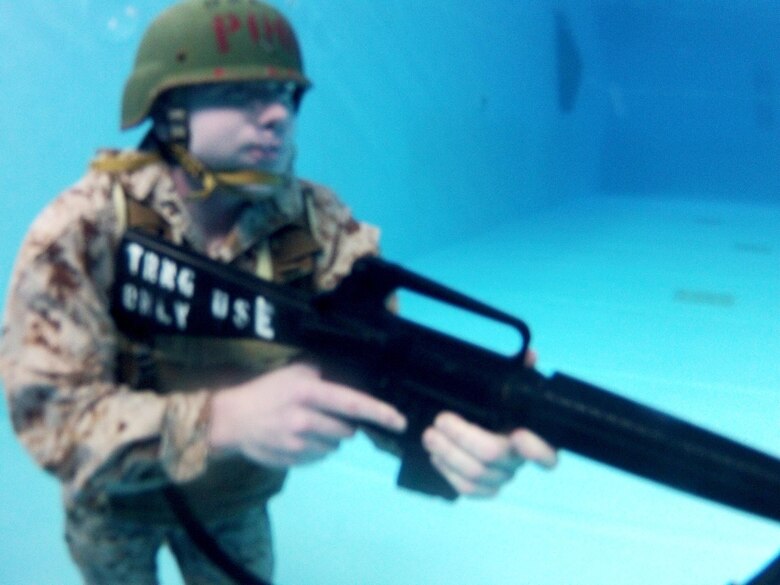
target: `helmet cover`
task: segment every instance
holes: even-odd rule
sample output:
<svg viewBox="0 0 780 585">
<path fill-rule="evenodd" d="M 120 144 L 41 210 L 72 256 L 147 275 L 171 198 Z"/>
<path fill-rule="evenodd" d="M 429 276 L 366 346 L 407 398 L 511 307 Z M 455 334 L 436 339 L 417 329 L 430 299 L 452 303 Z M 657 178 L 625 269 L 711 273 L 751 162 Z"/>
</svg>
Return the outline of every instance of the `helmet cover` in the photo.
<svg viewBox="0 0 780 585">
<path fill-rule="evenodd" d="M 149 116 L 156 101 L 166 91 L 174 88 L 207 83 L 246 81 L 274 81 L 294 84 L 296 103 L 311 84 L 304 74 L 300 48 L 295 34 L 288 20 L 275 8 L 258 0 L 184 0 L 163 12 L 148 28 L 139 46 L 132 73 L 125 86 L 122 104 L 121 127 L 126 129 L 136 126 Z"/>
</svg>

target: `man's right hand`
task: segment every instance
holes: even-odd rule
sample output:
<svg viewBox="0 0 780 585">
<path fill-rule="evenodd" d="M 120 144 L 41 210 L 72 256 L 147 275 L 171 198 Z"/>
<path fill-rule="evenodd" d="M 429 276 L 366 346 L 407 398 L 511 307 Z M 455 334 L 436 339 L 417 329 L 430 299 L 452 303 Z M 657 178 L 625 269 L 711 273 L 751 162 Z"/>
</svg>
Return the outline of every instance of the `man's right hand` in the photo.
<svg viewBox="0 0 780 585">
<path fill-rule="evenodd" d="M 288 467 L 318 460 L 337 448 L 341 440 L 353 436 L 360 423 L 370 423 L 399 434 L 406 428 L 406 420 L 395 408 L 353 388 L 324 380 L 316 367 L 305 364 L 293 364 L 260 376 L 242 384 L 219 391 L 213 396 L 209 436 L 210 444 L 215 452 L 237 452 L 258 463 L 271 467 Z"/>
</svg>

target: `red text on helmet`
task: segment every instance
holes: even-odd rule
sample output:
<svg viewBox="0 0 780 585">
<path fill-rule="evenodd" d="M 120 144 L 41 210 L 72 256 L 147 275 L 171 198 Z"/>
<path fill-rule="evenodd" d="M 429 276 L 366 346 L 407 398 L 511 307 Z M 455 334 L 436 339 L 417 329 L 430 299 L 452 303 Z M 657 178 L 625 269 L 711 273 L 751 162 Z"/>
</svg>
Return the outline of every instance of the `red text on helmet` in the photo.
<svg viewBox="0 0 780 585">
<path fill-rule="evenodd" d="M 261 44 L 269 50 L 276 46 L 288 52 L 295 52 L 297 48 L 296 40 L 287 23 L 279 16 L 272 17 L 266 14 L 259 15 L 250 11 L 245 17 L 245 21 L 238 15 L 234 13 L 216 14 L 213 19 L 213 25 L 217 47 L 220 53 L 229 53 L 231 49 L 231 37 L 236 34 L 248 34 L 251 41 L 257 45 Z"/>
</svg>

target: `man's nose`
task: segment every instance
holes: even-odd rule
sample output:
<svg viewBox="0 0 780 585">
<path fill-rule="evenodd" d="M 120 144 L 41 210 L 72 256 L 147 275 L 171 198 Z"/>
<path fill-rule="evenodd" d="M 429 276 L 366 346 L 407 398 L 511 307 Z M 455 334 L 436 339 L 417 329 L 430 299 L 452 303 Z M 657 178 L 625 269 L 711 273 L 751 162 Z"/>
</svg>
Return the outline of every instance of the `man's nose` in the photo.
<svg viewBox="0 0 780 585">
<path fill-rule="evenodd" d="M 282 128 L 289 120 L 292 114 L 290 108 L 285 104 L 279 101 L 274 101 L 270 102 L 262 100 L 254 100 L 249 106 L 249 112 L 254 122 L 264 129 L 269 129 L 274 130 Z"/>
</svg>

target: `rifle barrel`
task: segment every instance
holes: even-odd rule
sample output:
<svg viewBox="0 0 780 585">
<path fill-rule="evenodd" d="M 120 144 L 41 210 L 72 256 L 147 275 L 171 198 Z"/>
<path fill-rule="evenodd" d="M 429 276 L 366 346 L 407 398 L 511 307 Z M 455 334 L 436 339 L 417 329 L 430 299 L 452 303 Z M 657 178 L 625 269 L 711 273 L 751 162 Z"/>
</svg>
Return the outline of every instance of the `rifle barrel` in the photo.
<svg viewBox="0 0 780 585">
<path fill-rule="evenodd" d="M 514 401 L 524 424 L 558 447 L 694 495 L 714 501 L 776 521 L 780 520 L 780 459 L 688 422 L 559 372 L 547 378 L 536 372 L 531 372 L 532 383 L 520 384 Z"/>
</svg>

